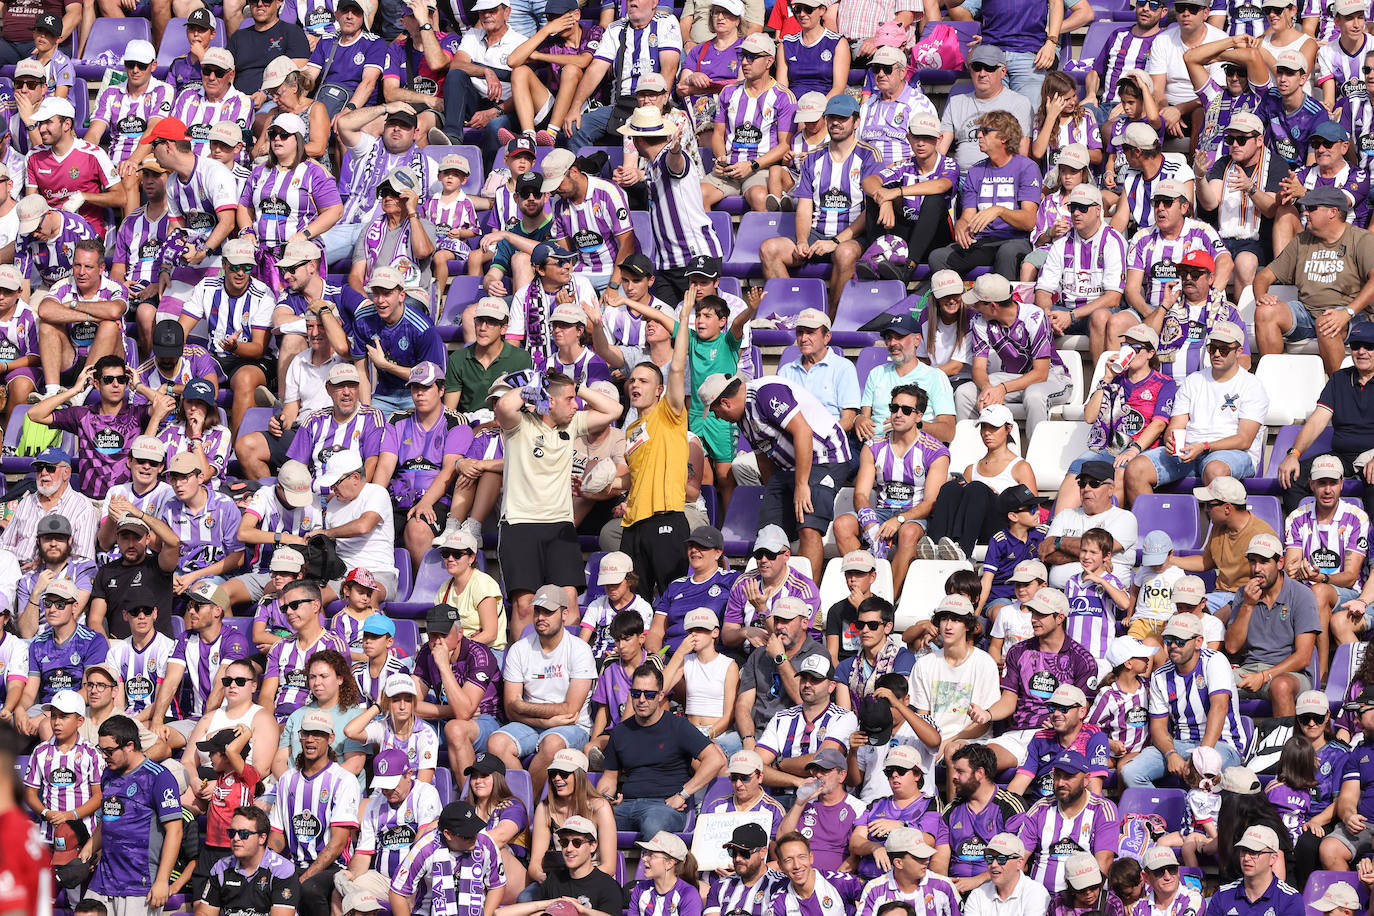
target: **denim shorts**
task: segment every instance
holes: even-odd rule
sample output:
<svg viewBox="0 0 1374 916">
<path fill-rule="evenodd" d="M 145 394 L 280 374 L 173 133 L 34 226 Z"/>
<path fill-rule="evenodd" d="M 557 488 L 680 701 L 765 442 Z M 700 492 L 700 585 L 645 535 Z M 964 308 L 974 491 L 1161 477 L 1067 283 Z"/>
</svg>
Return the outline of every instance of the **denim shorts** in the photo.
<svg viewBox="0 0 1374 916">
<path fill-rule="evenodd" d="M 1090 450 L 1077 457 L 1069 466 L 1067 472 L 1067 476 L 1072 477 L 1076 476 L 1081 470 L 1082 466 L 1089 461 L 1104 461 L 1114 464 L 1117 456 L 1105 451 L 1094 451 Z"/>
<path fill-rule="evenodd" d="M 1284 336 L 1284 340 L 1297 341 L 1316 338 L 1314 315 L 1300 302 L 1294 301 L 1287 301 L 1286 303 L 1293 321 L 1293 326 Z"/>
<path fill-rule="evenodd" d="M 1146 451 L 1145 456 L 1152 462 L 1157 474 L 1157 486 L 1169 484 L 1190 476 L 1200 478 L 1204 467 L 1211 461 L 1220 461 L 1228 467 L 1229 475 L 1237 479 L 1243 479 L 1253 476 L 1255 471 L 1252 459 L 1247 451 L 1237 450 L 1225 450 L 1210 452 L 1191 462 L 1185 462 L 1169 452 L 1166 448 L 1158 447 Z"/>
<path fill-rule="evenodd" d="M 542 740 L 551 735 L 561 738 L 570 749 L 581 750 L 590 738 L 587 730 L 578 725 L 561 726 L 543 730 L 538 730 L 523 723 L 513 722 L 507 724 L 491 734 L 505 734 L 517 743 L 519 756 L 523 757 L 536 753 Z"/>
</svg>

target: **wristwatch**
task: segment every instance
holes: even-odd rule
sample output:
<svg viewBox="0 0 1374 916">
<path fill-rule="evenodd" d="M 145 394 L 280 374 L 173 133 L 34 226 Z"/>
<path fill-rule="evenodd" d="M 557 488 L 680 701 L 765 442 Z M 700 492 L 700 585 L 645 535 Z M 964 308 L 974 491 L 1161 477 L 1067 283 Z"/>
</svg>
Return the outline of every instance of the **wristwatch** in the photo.
<svg viewBox="0 0 1374 916">
<path fill-rule="evenodd" d="M 898 515 L 896 518 L 899 524 L 903 524 L 907 521 L 904 515 Z"/>
<path fill-rule="evenodd" d="M 787 657 L 785 653 L 781 653 L 773 657 L 773 660 L 776 666 L 780 667 L 784 663 L 787 661 Z"/>
<path fill-rule="evenodd" d="M 420 31 L 433 31 L 434 28 L 432 24 L 428 23 L 425 23 L 420 26 Z"/>
</svg>

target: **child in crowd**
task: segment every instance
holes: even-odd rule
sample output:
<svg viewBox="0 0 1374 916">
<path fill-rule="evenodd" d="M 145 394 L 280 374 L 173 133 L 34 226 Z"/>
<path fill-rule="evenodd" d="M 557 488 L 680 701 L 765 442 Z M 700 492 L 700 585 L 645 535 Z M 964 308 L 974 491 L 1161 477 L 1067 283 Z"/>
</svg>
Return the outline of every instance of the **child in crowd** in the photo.
<svg viewBox="0 0 1374 916">
<path fill-rule="evenodd" d="M 423 204 L 423 216 L 436 226 L 441 234 L 435 243 L 433 261 L 436 301 L 441 302 L 450 276 L 450 261 L 464 262 L 471 252 L 469 241 L 481 235 L 474 201 L 462 190 L 470 174 L 470 166 L 465 156 L 450 154 L 441 159 L 437 175 L 442 189 L 439 194 L 426 199 Z"/>
<path fill-rule="evenodd" d="M 1109 644 L 1106 659 L 1111 668 L 1111 681 L 1098 692 L 1086 720 L 1101 728 L 1108 738 L 1112 766 L 1119 768 L 1143 750 L 1149 740 L 1146 679 L 1155 650 L 1129 635 L 1115 637 Z"/>
<path fill-rule="evenodd" d="M 86 705 L 80 694 L 73 690 L 59 690 L 44 707 L 50 718 L 53 735 L 34 750 L 24 775 L 24 799 L 29 808 L 38 815 L 42 839 L 58 857 L 82 845 L 93 826 L 92 817 L 100 805 L 100 787 L 103 762 L 96 748 L 80 738 L 79 731 L 85 721 Z"/>
<path fill-rule="evenodd" d="M 1031 241 L 1036 247 L 1022 264 L 1019 275 L 1021 281 L 1035 281 L 1054 241 L 1072 230 L 1071 214 L 1068 209 L 1068 196 L 1079 184 L 1092 183 L 1088 148 L 1081 143 L 1072 143 L 1055 152 L 1057 165 L 1048 173 L 1044 182 L 1045 192 L 1037 211 L 1036 221 L 1031 233 Z M 1069 333 L 1067 319 L 1063 328 L 1056 328 L 1062 333 Z"/>
<path fill-rule="evenodd" d="M 183 794 L 183 805 L 206 817 L 205 842 L 197 861 L 197 867 L 191 879 L 191 899 L 198 900 L 214 865 L 221 859 L 231 854 L 231 844 L 228 831 L 236 807 L 253 805 L 261 775 L 245 758 L 244 752 L 252 736 L 252 729 L 243 723 L 222 729 L 197 744 L 198 750 L 209 755 L 210 765 L 209 770 L 202 769 L 198 785 Z"/>
<path fill-rule="evenodd" d="M 609 741 L 609 731 L 629 714 L 629 692 L 635 669 L 649 658 L 645 650 L 646 628 L 644 618 L 638 610 L 630 608 L 617 612 L 610 623 L 609 630 L 615 654 L 602 668 L 590 698 L 594 711 L 592 733 L 584 752 L 593 763 L 592 769 L 599 769 L 599 762 Z"/>
<path fill-rule="evenodd" d="M 1161 637 L 1168 620 L 1176 611 L 1172 596 L 1172 585 L 1185 576 L 1185 571 L 1170 563 L 1173 553 L 1173 541 L 1162 529 L 1148 532 L 1143 542 L 1141 565 L 1133 571 L 1130 592 L 1132 611 L 1122 622 L 1127 634 L 1151 646 L 1162 647 Z"/>
<path fill-rule="evenodd" d="M 1005 666 L 1006 654 L 1014 644 L 1033 635 L 1030 612 L 1022 606 L 1041 588 L 1047 586 L 1048 574 L 1045 566 L 1039 559 L 1025 559 L 1017 564 L 1010 578 L 1015 600 L 999 607 L 991 628 L 989 653 L 1002 670 Z"/>
<path fill-rule="evenodd" d="M 351 662 L 358 662 L 367 660 L 362 645 L 362 629 L 366 621 L 377 612 L 373 604 L 373 599 L 378 583 L 368 569 L 360 567 L 351 570 L 344 579 L 341 587 L 346 605 L 332 618 L 329 629 L 340 637 L 348 647 Z"/>
<path fill-rule="evenodd" d="M 1189 787 L 1187 794 L 1187 814 L 1182 830 L 1165 834 L 1158 839 L 1157 844 L 1181 850 L 1184 864 L 1194 867 L 1198 866 L 1201 854 L 1215 854 L 1217 843 L 1217 818 L 1221 802 L 1220 790 L 1222 763 L 1220 753 L 1213 747 L 1201 745 L 1192 750 L 1185 779 Z"/>
<path fill-rule="evenodd" d="M 1056 165 L 1063 163 L 1062 153 L 1071 146 L 1080 146 L 1090 165 L 1095 168 L 1100 166 L 1104 158 L 1100 128 L 1093 113 L 1082 103 L 1074 77 L 1062 71 L 1055 70 L 1047 73 L 1041 88 L 1040 104 L 1034 118 L 1031 155 L 1047 172 Z"/>
<path fill-rule="evenodd" d="M 1131 601 L 1127 583 L 1113 571 L 1112 556 L 1113 534 L 1101 528 L 1091 528 L 1081 536 L 1079 559 L 1083 569 L 1069 578 L 1064 589 L 1070 605 L 1070 615 L 1064 625 L 1068 636 L 1083 645 L 1099 662 L 1100 672 L 1105 673 L 1108 644 L 1115 633 L 1119 611 L 1131 609 Z"/>
<path fill-rule="evenodd" d="M 601 560 L 596 584 L 605 588 L 605 593 L 592 599 L 582 617 L 578 635 L 591 646 L 593 655 L 599 666 L 608 666 L 619 653 L 619 639 L 613 631 L 612 624 L 619 615 L 628 610 L 641 616 L 642 632 L 647 633 L 653 618 L 653 608 L 645 599 L 637 594 L 638 576 L 633 571 L 633 562 L 626 553 L 615 551 L 604 555 Z"/>
<path fill-rule="evenodd" d="M 1119 856 L 1113 862 L 1107 873 L 1108 888 L 1121 904 L 1124 912 L 1131 913 L 1137 902 L 1143 898 L 1145 889 L 1144 874 L 1139 861 L 1128 856 Z"/>
<path fill-rule="evenodd" d="M 1313 790 L 1318 788 L 1316 755 L 1312 743 L 1301 734 L 1295 734 L 1284 743 L 1280 753 L 1276 777 L 1265 789 L 1264 794 L 1279 813 L 1294 846 L 1310 821 L 1320 828 L 1330 822 L 1333 812 L 1329 807 L 1326 811 L 1314 811 L 1315 795 Z"/>
<path fill-rule="evenodd" d="M 1022 561 L 1036 558 L 1046 531 L 1040 527 L 1039 506 L 1035 496 L 1025 485 L 1017 484 L 1002 491 L 998 498 L 998 509 L 1004 513 L 1008 521 L 1007 527 L 993 535 L 984 559 L 980 591 L 974 603 L 977 612 L 996 622 L 1000 608 L 1017 600 L 1011 576 Z"/>
<path fill-rule="evenodd" d="M 1135 69 L 1124 74 L 1118 85 L 1119 107 L 1113 111 L 1113 117 L 1102 126 L 1104 146 L 1104 167 L 1103 188 L 1115 188 L 1116 176 L 1126 165 L 1122 149 L 1126 128 L 1133 123 L 1145 123 L 1159 131 L 1164 128 L 1154 96 L 1152 77 L 1143 70 Z"/>
</svg>

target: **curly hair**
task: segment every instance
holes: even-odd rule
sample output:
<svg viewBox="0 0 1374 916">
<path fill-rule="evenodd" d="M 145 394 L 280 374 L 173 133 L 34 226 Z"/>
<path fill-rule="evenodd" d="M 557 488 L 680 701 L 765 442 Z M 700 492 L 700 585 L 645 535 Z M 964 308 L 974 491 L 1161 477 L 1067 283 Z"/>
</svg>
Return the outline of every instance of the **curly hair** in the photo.
<svg viewBox="0 0 1374 916">
<path fill-rule="evenodd" d="M 988 131 L 994 131 L 1002 138 L 1007 154 L 1015 154 L 1019 148 L 1023 137 L 1023 133 L 1017 118 L 1009 112 L 1002 110 L 995 110 L 983 114 L 978 120 L 978 126 Z"/>
<path fill-rule="evenodd" d="M 317 663 L 323 663 L 330 667 L 341 682 L 338 701 L 341 708 L 348 709 L 361 706 L 362 695 L 352 674 L 349 662 L 341 653 L 331 649 L 325 649 L 314 652 L 307 661 L 306 672 Z"/>
</svg>

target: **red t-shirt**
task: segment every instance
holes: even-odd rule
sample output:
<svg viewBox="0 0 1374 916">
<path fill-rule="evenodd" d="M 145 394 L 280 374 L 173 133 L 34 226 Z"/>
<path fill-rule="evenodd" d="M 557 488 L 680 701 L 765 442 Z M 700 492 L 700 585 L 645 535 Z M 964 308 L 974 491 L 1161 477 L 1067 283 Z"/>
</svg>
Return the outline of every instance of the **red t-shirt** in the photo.
<svg viewBox="0 0 1374 916">
<path fill-rule="evenodd" d="M 13 809 L 0 816 L 0 914 L 29 914 L 50 912 L 53 898 L 53 880 L 49 851 L 43 843 L 38 827 L 21 810 Z"/>
<path fill-rule="evenodd" d="M 241 774 L 221 774 L 217 779 L 207 815 L 206 846 L 228 848 L 230 844 L 227 834 L 235 808 L 252 804 L 256 795 L 256 788 L 261 778 L 251 764 L 246 763 Z"/>
</svg>

